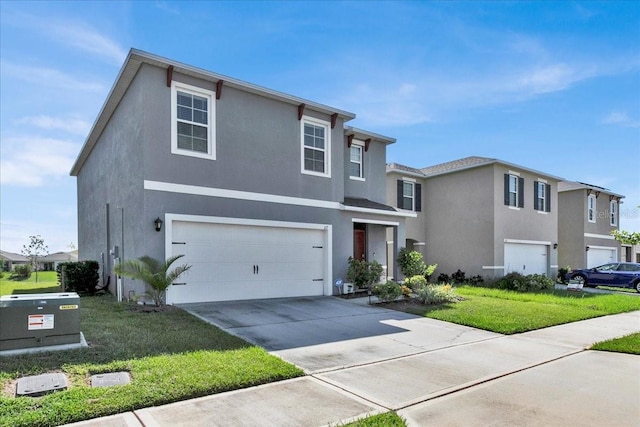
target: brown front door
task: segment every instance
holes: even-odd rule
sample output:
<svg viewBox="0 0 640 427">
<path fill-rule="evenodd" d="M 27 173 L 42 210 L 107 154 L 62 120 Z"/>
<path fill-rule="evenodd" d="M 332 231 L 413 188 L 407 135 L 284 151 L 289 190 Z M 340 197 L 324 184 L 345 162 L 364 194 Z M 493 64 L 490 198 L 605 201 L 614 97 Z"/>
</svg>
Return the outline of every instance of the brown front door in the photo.
<svg viewBox="0 0 640 427">
<path fill-rule="evenodd" d="M 354 224 L 354 241 L 353 248 L 354 246 L 354 251 L 353 258 L 359 260 L 366 260 L 366 229 L 363 224 Z"/>
</svg>

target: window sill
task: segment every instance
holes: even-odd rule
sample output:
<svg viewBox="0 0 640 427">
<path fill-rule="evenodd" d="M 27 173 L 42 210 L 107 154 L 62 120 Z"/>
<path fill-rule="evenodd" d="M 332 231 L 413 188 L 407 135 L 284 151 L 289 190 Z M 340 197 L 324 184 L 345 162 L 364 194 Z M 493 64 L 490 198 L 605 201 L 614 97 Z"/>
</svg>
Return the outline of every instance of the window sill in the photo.
<svg viewBox="0 0 640 427">
<path fill-rule="evenodd" d="M 363 182 L 367 181 L 365 179 L 365 178 L 350 176 L 349 179 L 351 180 Z"/>
<path fill-rule="evenodd" d="M 548 215 L 549 213 L 549 212 L 537 210 L 537 213 L 545 215 Z"/>
<path fill-rule="evenodd" d="M 326 173 L 312 172 L 313 171 L 302 170 L 301 173 L 305 175 L 307 175 L 325 178 L 331 178 L 331 175 Z"/>
<path fill-rule="evenodd" d="M 521 208 L 512 206 L 508 206 L 509 209 L 519 211 L 521 210 Z"/>
</svg>

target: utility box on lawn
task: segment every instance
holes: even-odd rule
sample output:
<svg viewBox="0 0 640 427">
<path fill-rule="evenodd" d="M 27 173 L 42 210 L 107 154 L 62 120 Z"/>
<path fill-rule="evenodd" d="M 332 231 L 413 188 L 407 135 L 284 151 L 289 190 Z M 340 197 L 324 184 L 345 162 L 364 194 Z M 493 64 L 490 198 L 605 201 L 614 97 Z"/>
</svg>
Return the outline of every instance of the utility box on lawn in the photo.
<svg viewBox="0 0 640 427">
<path fill-rule="evenodd" d="M 0 296 L 0 351 L 68 344 L 77 344 L 81 342 L 80 325 L 80 299 L 77 293 L 51 293 L 47 294 L 28 294 Z"/>
</svg>

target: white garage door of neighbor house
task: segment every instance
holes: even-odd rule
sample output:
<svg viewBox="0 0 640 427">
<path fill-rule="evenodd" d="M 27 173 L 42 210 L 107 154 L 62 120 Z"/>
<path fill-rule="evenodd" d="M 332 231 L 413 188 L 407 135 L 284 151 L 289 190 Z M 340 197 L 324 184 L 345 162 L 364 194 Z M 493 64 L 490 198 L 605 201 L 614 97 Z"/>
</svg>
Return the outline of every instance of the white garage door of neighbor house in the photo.
<svg viewBox="0 0 640 427">
<path fill-rule="evenodd" d="M 617 260 L 615 248 L 607 249 L 609 248 L 596 248 L 590 247 L 587 253 L 587 268 L 591 268 L 599 266 L 605 264 L 615 262 Z"/>
<path fill-rule="evenodd" d="M 323 275 L 327 249 L 325 243 L 325 231 L 318 229 L 305 229 L 247 225 L 220 224 L 173 221 L 172 243 L 173 254 L 185 254 L 178 262 L 192 265 L 191 269 L 176 281 L 167 291 L 167 303 L 181 303 L 323 295 L 324 280 Z"/>
<path fill-rule="evenodd" d="M 512 272 L 517 272 L 525 275 L 532 274 L 547 274 L 547 246 L 542 244 L 514 243 L 505 243 L 504 248 L 504 258 L 505 274 Z"/>
</svg>

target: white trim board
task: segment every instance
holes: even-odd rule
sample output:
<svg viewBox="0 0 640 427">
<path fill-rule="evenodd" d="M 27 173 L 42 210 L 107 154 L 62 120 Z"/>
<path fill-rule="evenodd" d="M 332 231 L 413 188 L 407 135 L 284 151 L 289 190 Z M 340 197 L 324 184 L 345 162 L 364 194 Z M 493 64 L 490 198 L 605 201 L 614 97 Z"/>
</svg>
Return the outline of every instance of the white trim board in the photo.
<svg viewBox="0 0 640 427">
<path fill-rule="evenodd" d="M 321 208 L 374 214 L 378 215 L 404 217 L 416 217 L 416 213 L 410 213 L 346 206 L 339 202 L 270 194 L 225 189 L 190 185 L 148 180 L 144 180 L 144 190 L 159 191 L 182 194 L 233 199 L 260 202 L 274 203 L 298 206 Z"/>
<path fill-rule="evenodd" d="M 358 218 L 352 218 L 352 222 L 355 223 L 361 223 L 377 225 L 394 226 L 399 226 L 399 222 L 385 221 L 368 219 Z"/>
<path fill-rule="evenodd" d="M 594 238 L 601 239 L 611 240 L 615 240 L 614 236 L 610 235 L 606 235 L 590 233 L 584 233 L 584 237 Z"/>
<path fill-rule="evenodd" d="M 482 266 L 482 269 L 489 270 L 498 270 L 503 269 L 506 267 L 502 266 Z"/>
<path fill-rule="evenodd" d="M 528 244 L 547 245 L 551 245 L 551 242 L 547 241 L 524 240 L 515 239 L 504 239 L 504 243 Z"/>
</svg>

